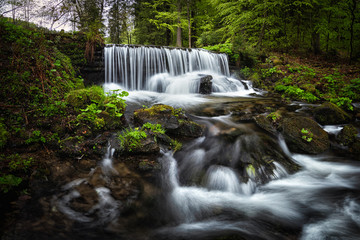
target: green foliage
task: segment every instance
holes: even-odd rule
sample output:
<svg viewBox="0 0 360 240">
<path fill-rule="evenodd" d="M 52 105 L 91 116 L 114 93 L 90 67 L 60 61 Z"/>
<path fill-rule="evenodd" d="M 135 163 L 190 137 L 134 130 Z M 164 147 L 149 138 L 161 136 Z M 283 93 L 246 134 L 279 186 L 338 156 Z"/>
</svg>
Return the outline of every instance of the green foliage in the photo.
<svg viewBox="0 0 360 240">
<path fill-rule="evenodd" d="M 45 143 L 46 141 L 46 139 L 42 134 L 40 130 L 34 130 L 31 135 L 25 142 L 26 144 L 37 143 Z"/>
<path fill-rule="evenodd" d="M 149 129 L 150 131 L 151 132 L 155 134 L 165 134 L 165 129 L 160 125 L 162 124 L 154 124 L 147 122 L 148 123 L 144 123 L 142 129 Z"/>
<path fill-rule="evenodd" d="M 359 101 L 360 99 L 360 78 L 355 78 L 357 79 L 352 79 L 349 84 L 343 87 L 342 91 L 342 95 L 345 97 L 349 98 L 353 100 Z"/>
<path fill-rule="evenodd" d="M 120 143 L 121 146 L 126 150 L 130 152 L 136 149 L 141 147 L 141 140 L 146 138 L 147 136 L 146 132 L 143 130 L 138 128 L 132 129 L 133 128 L 129 128 L 127 129 L 126 129 L 121 133 L 118 134 L 118 139 Z"/>
<path fill-rule="evenodd" d="M 11 172 L 18 171 L 22 171 L 27 172 L 29 169 L 34 163 L 34 162 L 33 158 L 23 158 L 18 154 L 13 154 L 9 156 L 8 157 L 7 159 L 11 161 L 8 164 L 8 166 Z"/>
<path fill-rule="evenodd" d="M 17 177 L 11 174 L 4 174 L 0 176 L 0 188 L 3 193 L 8 193 L 11 189 L 20 185 L 23 180 L 19 177 Z"/>
<path fill-rule="evenodd" d="M 347 97 L 338 97 L 336 98 L 332 98 L 331 97 L 330 102 L 334 103 L 339 107 L 349 110 L 353 111 L 353 106 L 351 105 L 352 101 L 352 100 Z"/>
<path fill-rule="evenodd" d="M 203 48 L 207 50 L 216 52 L 223 53 L 227 54 L 229 58 L 229 60 L 234 62 L 238 60 L 239 56 L 239 53 L 234 52 L 233 49 L 233 45 L 230 43 L 222 43 L 224 44 L 220 44 L 209 46 L 204 46 Z"/>
<path fill-rule="evenodd" d="M 319 100 L 319 98 L 309 92 L 307 92 L 300 88 L 295 86 L 286 86 L 281 84 L 277 84 L 274 89 L 277 91 L 286 93 L 285 94 L 285 95 L 299 100 L 303 100 L 309 102 L 315 102 L 315 101 Z"/>
<path fill-rule="evenodd" d="M 92 124 L 95 129 L 101 129 L 105 126 L 105 122 L 103 118 L 99 118 L 97 115 L 103 111 L 99 109 L 97 104 L 93 103 L 89 105 L 84 109 L 81 109 L 79 110 L 83 112 L 77 116 L 77 121 L 80 123 L 88 123 Z"/>
<path fill-rule="evenodd" d="M 251 75 L 251 69 L 249 67 L 245 66 L 244 68 L 240 69 L 240 72 L 241 76 L 245 78 L 246 79 L 248 79 Z"/>
<path fill-rule="evenodd" d="M 275 74 L 282 74 L 282 71 L 277 69 L 276 65 L 275 67 L 274 67 L 267 69 L 262 69 L 262 78 L 265 79 L 271 77 Z"/>
<path fill-rule="evenodd" d="M 105 110 L 107 112 L 114 116 L 119 117 L 121 117 L 122 116 L 124 111 L 125 111 L 126 104 L 124 99 L 121 98 L 129 95 L 129 93 L 125 91 L 115 90 L 113 90 L 112 93 L 107 96 L 104 102 Z"/>
<path fill-rule="evenodd" d="M 175 152 L 181 150 L 182 146 L 182 143 L 176 140 L 172 140 L 170 143 L 170 145 L 173 151 Z"/>
<path fill-rule="evenodd" d="M 310 143 L 313 139 L 313 133 L 308 129 L 302 128 L 301 131 L 303 141 L 304 139 L 305 141 Z"/>
<path fill-rule="evenodd" d="M 273 122 L 277 122 L 281 117 L 281 115 L 277 112 L 273 112 L 267 115 L 267 119 L 269 119 Z"/>
</svg>

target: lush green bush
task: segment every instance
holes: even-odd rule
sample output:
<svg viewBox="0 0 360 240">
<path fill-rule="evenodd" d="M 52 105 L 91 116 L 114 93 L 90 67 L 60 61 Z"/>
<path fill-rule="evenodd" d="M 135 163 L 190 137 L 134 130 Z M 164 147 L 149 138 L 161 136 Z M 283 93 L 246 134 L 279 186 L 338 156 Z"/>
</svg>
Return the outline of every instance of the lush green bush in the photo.
<svg viewBox="0 0 360 240">
<path fill-rule="evenodd" d="M 300 88 L 295 86 L 286 86 L 281 84 L 277 84 L 274 89 L 277 91 L 282 92 L 284 92 L 286 96 L 300 100 L 303 100 L 309 102 L 314 102 L 318 100 L 319 100 L 319 98 L 309 92 L 307 92 Z"/>
</svg>

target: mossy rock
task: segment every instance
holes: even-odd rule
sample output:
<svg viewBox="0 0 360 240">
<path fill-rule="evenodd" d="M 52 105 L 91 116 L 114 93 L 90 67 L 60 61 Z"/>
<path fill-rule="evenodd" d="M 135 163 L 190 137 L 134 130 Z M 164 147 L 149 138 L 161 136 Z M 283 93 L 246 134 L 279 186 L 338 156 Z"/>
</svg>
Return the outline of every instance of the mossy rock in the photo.
<svg viewBox="0 0 360 240">
<path fill-rule="evenodd" d="M 277 134 L 277 131 L 276 127 L 278 124 L 281 119 L 282 121 L 282 117 L 279 111 L 277 111 L 266 115 L 262 114 L 255 116 L 254 119 L 256 123 L 259 127 L 272 134 L 275 135 Z"/>
<path fill-rule="evenodd" d="M 89 88 L 78 89 L 71 91 L 67 94 L 66 99 L 67 103 L 71 106 L 75 108 L 86 108 L 88 104 L 95 103 L 102 103 L 105 99 L 105 95 L 103 90 L 101 86 L 93 86 Z"/>
<path fill-rule="evenodd" d="M 99 115 L 100 118 L 104 119 L 104 124 L 105 124 L 104 128 L 108 130 L 120 129 L 124 127 L 122 126 L 125 126 L 126 122 L 126 120 L 124 116 L 120 117 L 117 117 L 105 111 L 102 111 Z"/>
<path fill-rule="evenodd" d="M 166 130 L 170 129 L 174 129 L 178 128 L 180 124 L 178 120 L 177 116 L 175 116 L 176 113 L 174 108 L 170 106 L 161 104 L 157 104 L 159 105 L 155 105 L 150 108 L 143 109 L 139 109 L 134 112 L 134 118 L 135 122 L 141 125 L 147 122 L 154 124 L 161 124 Z"/>
<path fill-rule="evenodd" d="M 192 121 L 186 120 L 179 120 L 179 126 L 178 128 L 173 130 L 169 130 L 169 133 L 176 135 L 187 137 L 193 137 L 191 138 L 200 137 L 203 133 L 204 127 Z"/>
<path fill-rule="evenodd" d="M 327 133 L 313 120 L 309 118 L 305 117 L 294 117 L 288 118 L 283 120 L 281 127 L 283 135 L 288 146 L 291 151 L 296 152 L 302 153 L 317 154 L 321 153 L 325 151 L 329 148 L 330 144 L 329 138 Z M 308 131 L 311 136 L 307 136 L 303 132 L 304 130 Z"/>
<path fill-rule="evenodd" d="M 348 146 L 355 142 L 356 138 L 356 137 L 358 133 L 357 128 L 352 125 L 346 125 L 340 132 L 337 136 L 336 139 L 340 144 L 344 146 Z"/>
<path fill-rule="evenodd" d="M 352 118 L 352 116 L 333 103 L 327 102 L 325 102 L 320 106 L 314 109 L 314 117 L 317 122 L 323 125 L 341 124 L 350 122 Z"/>
</svg>

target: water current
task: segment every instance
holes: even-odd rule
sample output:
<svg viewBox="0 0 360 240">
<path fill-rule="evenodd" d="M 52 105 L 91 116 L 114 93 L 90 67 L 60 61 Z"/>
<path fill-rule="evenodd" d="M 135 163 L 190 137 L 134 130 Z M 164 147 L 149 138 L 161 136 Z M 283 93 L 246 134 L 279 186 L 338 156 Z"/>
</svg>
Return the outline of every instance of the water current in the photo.
<svg viewBox="0 0 360 240">
<path fill-rule="evenodd" d="M 276 99 L 264 98 L 259 91 L 254 90 L 249 81 L 242 81 L 230 76 L 226 57 L 200 50 L 174 50 L 163 48 L 139 48 L 110 46 L 106 48 L 107 78 L 104 88 L 108 91 L 120 88 L 129 91 L 130 95 L 126 98 L 129 108 L 133 108 L 161 103 L 184 108 L 193 120 L 207 127 L 204 136 L 186 142 L 181 150 L 176 153 L 163 149 L 160 156 L 157 160 L 161 169 L 154 182 L 157 190 L 152 192 L 152 204 L 144 210 L 140 207 L 149 203 L 143 202 L 134 206 L 131 211 L 123 212 L 124 206 L 129 204 L 129 200 L 115 200 L 113 196 L 117 193 L 104 186 L 99 186 L 95 190 L 99 200 L 92 208 L 81 212 L 70 207 L 70 202 L 79 196 L 76 187 L 90 180 L 86 177 L 73 181 L 62 188 L 63 194 L 56 194 L 51 203 L 67 218 L 80 224 L 80 232 L 95 228 L 100 230 L 87 235 L 86 239 L 262 239 L 270 240 L 285 239 L 319 240 L 332 239 L 360 239 L 360 165 L 356 162 L 328 151 L 320 155 L 303 155 L 290 152 L 280 133 L 276 136 L 266 133 L 251 120 L 239 120 L 237 115 L 227 110 L 229 105 L 240 105 L 245 113 L 252 107 L 263 104 L 270 106 L 278 104 Z M 102 170 L 102 178 L 107 179 L 123 174 L 125 167 L 115 167 L 119 159 L 113 156 L 113 149 L 110 144 L 107 152 L 99 166 Z M 197 91 L 199 78 L 204 74 L 213 76 L 213 93 L 209 95 L 200 95 Z M 333 135 L 337 134 L 343 126 L 323 126 L 328 133 Z M 119 227 L 131 215 L 131 222 L 126 229 Z M 291 170 L 290 165 L 296 165 L 298 170 Z M 259 159 L 260 163 L 255 164 L 251 159 Z M 305 108 L 301 103 L 293 103 Z M 300 111 L 293 114 L 305 114 Z"/>
</svg>

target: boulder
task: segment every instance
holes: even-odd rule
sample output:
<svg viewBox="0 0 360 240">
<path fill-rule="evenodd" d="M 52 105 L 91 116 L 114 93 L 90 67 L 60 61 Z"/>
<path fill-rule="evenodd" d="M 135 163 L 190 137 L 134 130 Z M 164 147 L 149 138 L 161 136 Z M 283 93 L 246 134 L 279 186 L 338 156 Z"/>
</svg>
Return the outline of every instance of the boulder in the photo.
<svg viewBox="0 0 360 240">
<path fill-rule="evenodd" d="M 174 114 L 174 108 L 170 106 L 161 104 L 158 104 L 151 107 L 152 108 L 139 109 L 134 112 L 134 121 L 139 124 L 141 125 L 147 122 L 149 122 L 153 124 L 161 124 L 163 128 L 167 129 L 166 130 L 170 129 L 174 129 L 178 128 L 180 124 L 179 123 L 177 118 Z"/>
<path fill-rule="evenodd" d="M 358 133 L 357 128 L 352 125 L 346 125 L 340 132 L 337 136 L 336 139 L 340 144 L 344 146 L 348 146 L 355 142 L 356 138 L 356 137 Z"/>
<path fill-rule="evenodd" d="M 314 109 L 313 113 L 316 121 L 321 124 L 324 125 L 340 124 L 347 123 L 352 120 L 352 116 L 351 115 L 347 113 L 336 105 L 327 101 L 320 106 Z"/>
<path fill-rule="evenodd" d="M 170 130 L 169 133 L 175 135 L 186 137 L 193 137 L 191 138 L 199 137 L 203 134 L 203 130 L 204 130 L 203 126 L 200 125 L 192 121 L 184 120 L 179 120 L 179 124 L 180 124 L 178 128 L 173 130 Z"/>
<path fill-rule="evenodd" d="M 277 134 L 277 131 L 275 127 L 274 126 L 274 122 L 270 119 L 272 118 L 267 117 L 268 115 L 261 114 L 256 116 L 255 115 L 254 119 L 256 123 L 259 127 L 272 134 L 275 135 Z"/>
<path fill-rule="evenodd" d="M 296 152 L 312 154 L 317 154 L 321 153 L 325 151 L 329 148 L 330 144 L 329 138 L 327 133 L 313 120 L 309 118 L 305 117 L 293 117 L 283 120 L 281 127 L 284 138 L 288 146 L 291 151 Z"/>
<path fill-rule="evenodd" d="M 205 75 L 200 78 L 199 93 L 202 94 L 211 94 L 212 90 L 212 81 L 213 77 L 210 75 Z"/>
</svg>

